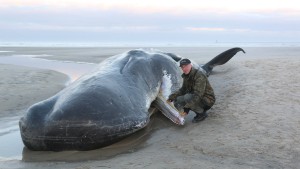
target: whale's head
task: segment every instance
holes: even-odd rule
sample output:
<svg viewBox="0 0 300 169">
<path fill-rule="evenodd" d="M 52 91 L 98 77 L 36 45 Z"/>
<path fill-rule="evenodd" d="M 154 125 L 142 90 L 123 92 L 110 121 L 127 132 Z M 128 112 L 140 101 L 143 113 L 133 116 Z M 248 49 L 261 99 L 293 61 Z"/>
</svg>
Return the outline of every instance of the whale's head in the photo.
<svg viewBox="0 0 300 169">
<path fill-rule="evenodd" d="M 181 61 L 181 57 L 172 53 L 166 53 L 158 50 L 152 49 L 140 49 L 136 50 L 130 51 L 130 55 L 132 56 L 136 55 L 147 56 L 152 60 L 151 62 L 152 66 L 151 73 L 159 78 L 158 90 L 154 91 L 150 89 L 147 89 L 151 92 L 150 97 L 154 95 L 154 97 L 150 98 L 151 102 L 151 107 L 154 107 L 160 111 L 164 115 L 169 119 L 176 124 L 180 125 L 184 125 L 185 121 L 183 117 L 179 114 L 184 110 L 177 110 L 172 102 L 167 101 L 170 94 L 174 93 L 175 91 L 179 90 L 182 85 L 182 76 L 181 78 L 182 72 L 177 61 Z M 148 79 L 148 77 L 145 78 Z"/>
</svg>

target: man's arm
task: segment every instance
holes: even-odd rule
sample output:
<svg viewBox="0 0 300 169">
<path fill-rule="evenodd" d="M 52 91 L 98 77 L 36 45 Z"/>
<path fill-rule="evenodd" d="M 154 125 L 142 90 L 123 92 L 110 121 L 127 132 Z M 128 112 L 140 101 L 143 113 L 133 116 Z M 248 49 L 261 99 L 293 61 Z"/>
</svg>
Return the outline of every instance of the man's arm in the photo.
<svg viewBox="0 0 300 169">
<path fill-rule="evenodd" d="M 184 95 L 184 91 L 186 90 L 185 87 L 184 83 L 183 85 L 179 90 L 175 92 L 170 95 L 169 96 L 168 101 L 172 102 L 179 96 Z"/>
<path fill-rule="evenodd" d="M 179 90 L 175 92 L 170 95 L 169 94 L 168 101 L 171 102 L 172 102 L 180 95 L 181 91 Z"/>
</svg>

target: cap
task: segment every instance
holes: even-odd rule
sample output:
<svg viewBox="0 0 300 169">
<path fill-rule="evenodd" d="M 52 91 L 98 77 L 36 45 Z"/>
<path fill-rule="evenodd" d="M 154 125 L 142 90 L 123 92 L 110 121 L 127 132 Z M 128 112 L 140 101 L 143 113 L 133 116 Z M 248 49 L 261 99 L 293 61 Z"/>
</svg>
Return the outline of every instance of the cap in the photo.
<svg viewBox="0 0 300 169">
<path fill-rule="evenodd" d="M 192 62 L 188 59 L 182 59 L 180 62 L 180 67 L 183 65 L 187 65 L 191 63 Z"/>
</svg>

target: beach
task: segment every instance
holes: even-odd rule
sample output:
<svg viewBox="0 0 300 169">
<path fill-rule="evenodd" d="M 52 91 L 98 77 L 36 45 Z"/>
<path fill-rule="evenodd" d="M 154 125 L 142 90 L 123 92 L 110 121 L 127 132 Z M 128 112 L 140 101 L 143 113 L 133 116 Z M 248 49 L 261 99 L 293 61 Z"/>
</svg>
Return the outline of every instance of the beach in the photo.
<svg viewBox="0 0 300 169">
<path fill-rule="evenodd" d="M 2 145 L 0 155 L 0 169 L 47 169 L 54 168 L 75 169 L 110 168 L 184 168 L 188 169 L 209 168 L 238 168 L 242 169 L 257 168 L 288 168 L 295 169 L 300 167 L 300 51 L 300 47 L 242 47 L 247 54 L 240 52 L 224 65 L 216 67 L 209 77 L 210 82 L 215 91 L 217 101 L 208 114 L 208 119 L 196 124 L 191 122 L 194 115 L 191 111 L 186 118 L 186 125 L 178 126 L 160 114 L 153 115 L 149 126 L 116 144 L 102 149 L 82 152 L 75 151 L 57 152 L 34 152 L 27 149 L 18 141 L 14 147 L 4 148 L 5 143 L 21 138 L 18 134 L 18 120 L 32 104 L 50 97 L 64 88 L 70 81 L 70 77 L 56 70 L 43 69 L 34 67 L 1 63 L 1 58 L 16 55 L 33 55 L 37 58 L 41 58 L 45 60 L 57 60 L 63 62 L 73 62 L 90 65 L 87 67 L 95 67 L 107 57 L 121 53 L 138 47 L 69 47 L 0 47 L 0 100 L 0 120 L 1 124 L 0 141 Z M 203 64 L 230 47 L 161 47 L 160 50 L 177 54 Z M 11 139 L 10 134 L 16 134 Z M 9 151 L 15 152 L 11 156 Z"/>
</svg>

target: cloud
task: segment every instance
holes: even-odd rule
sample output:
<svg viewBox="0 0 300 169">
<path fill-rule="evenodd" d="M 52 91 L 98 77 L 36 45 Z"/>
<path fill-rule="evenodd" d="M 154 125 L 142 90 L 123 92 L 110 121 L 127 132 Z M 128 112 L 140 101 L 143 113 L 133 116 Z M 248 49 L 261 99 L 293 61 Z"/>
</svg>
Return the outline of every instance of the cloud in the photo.
<svg viewBox="0 0 300 169">
<path fill-rule="evenodd" d="M 0 37 L 6 37 L 6 39 L 17 39 L 22 37 L 24 39 L 45 39 L 94 40 L 100 39 L 104 41 L 114 40 L 119 41 L 133 40 L 138 41 L 176 41 L 194 41 L 205 40 L 209 41 L 218 39 L 225 40 L 236 40 L 241 39 L 245 40 L 262 39 L 282 39 L 286 38 L 295 39 L 300 39 L 300 7 L 295 0 L 259 0 L 243 1 L 231 0 L 223 1 L 211 0 L 207 1 L 181 0 L 164 1 L 160 0 L 145 1 L 137 0 L 124 1 L 116 0 L 25 0 L 11 0 L 7 1 L 1 0 L 0 1 L 5 1 L 0 3 Z"/>
<path fill-rule="evenodd" d="M 164 0 L 166 1 L 158 0 L 143 0 L 145 1 L 137 0 L 124 1 L 122 0 L 25 0 L 10 0 L 0 3 L 0 8 L 6 8 L 25 7 L 30 8 L 34 7 L 46 9 L 55 11 L 56 10 L 76 10 L 80 9 L 85 10 L 97 10 L 104 11 L 113 10 L 120 11 L 118 10 L 126 11 L 132 13 L 154 13 L 167 12 L 170 14 L 199 13 L 206 12 L 222 13 L 237 12 L 250 12 L 259 13 L 277 11 L 285 13 L 299 13 L 300 7 L 298 4 L 298 0 L 253 0 L 249 1 L 231 0 L 222 1 L 216 0 L 201 0 L 197 1 L 191 0 Z"/>
<path fill-rule="evenodd" d="M 227 29 L 223 28 L 215 28 L 211 27 L 213 28 L 205 27 L 186 27 L 185 29 L 189 31 L 224 31 Z"/>
<path fill-rule="evenodd" d="M 137 31 L 144 31 L 142 32 L 153 31 L 157 30 L 160 28 L 153 26 L 76 26 L 56 25 L 43 24 L 31 23 L 15 23 L 9 24 L 0 22 L 0 25 L 1 29 L 9 29 L 18 30 L 45 31 L 74 31 L 85 32 L 83 31 L 90 32 L 102 32 L 127 31 L 132 31 L 130 32 Z"/>
</svg>

